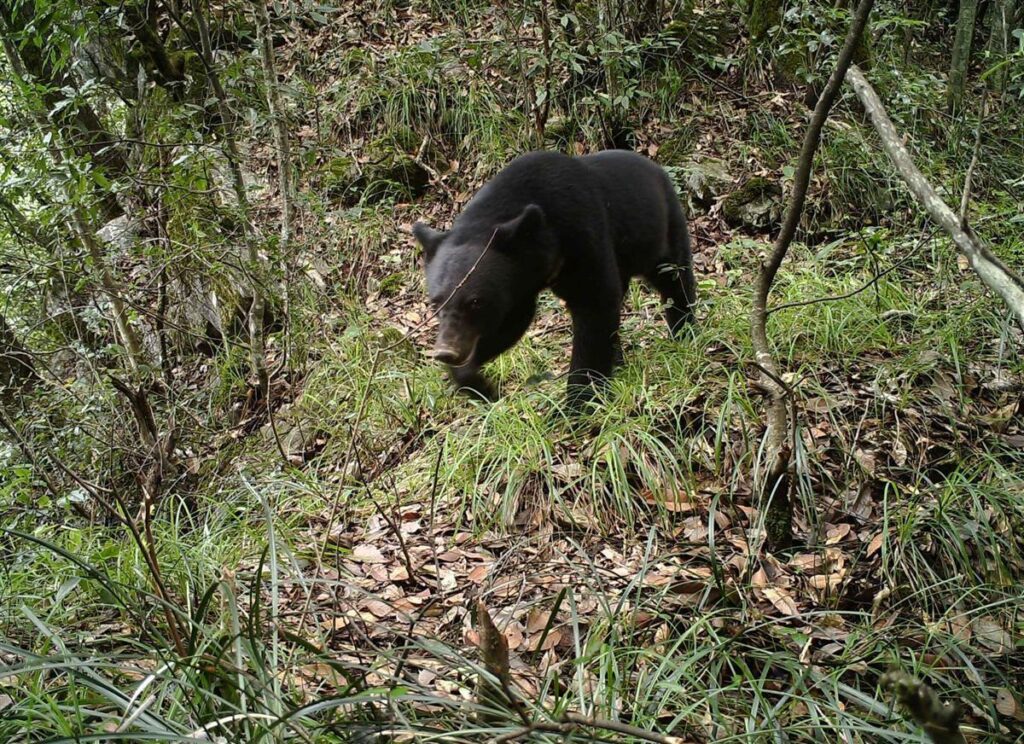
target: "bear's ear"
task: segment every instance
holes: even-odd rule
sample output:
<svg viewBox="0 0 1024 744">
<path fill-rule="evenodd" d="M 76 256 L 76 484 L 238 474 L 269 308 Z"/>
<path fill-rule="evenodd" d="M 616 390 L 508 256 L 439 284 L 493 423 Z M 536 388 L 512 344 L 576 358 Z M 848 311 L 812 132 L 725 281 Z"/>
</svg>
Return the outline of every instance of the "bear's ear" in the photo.
<svg viewBox="0 0 1024 744">
<path fill-rule="evenodd" d="M 412 228 L 412 233 L 423 249 L 426 261 L 430 262 L 436 253 L 437 249 L 445 237 L 446 233 L 432 228 L 421 222 L 416 222 Z"/>
<path fill-rule="evenodd" d="M 533 204 L 528 204 L 518 216 L 506 222 L 500 224 L 496 227 L 493 242 L 495 246 L 500 248 L 509 245 L 513 238 L 524 239 L 533 234 L 544 226 L 546 221 L 544 213 L 540 206 Z"/>
</svg>

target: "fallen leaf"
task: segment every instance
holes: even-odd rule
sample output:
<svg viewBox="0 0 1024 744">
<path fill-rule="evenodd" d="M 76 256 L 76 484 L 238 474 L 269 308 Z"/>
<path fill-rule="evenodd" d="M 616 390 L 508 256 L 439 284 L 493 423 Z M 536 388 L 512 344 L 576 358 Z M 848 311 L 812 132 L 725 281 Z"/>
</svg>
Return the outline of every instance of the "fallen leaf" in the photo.
<svg viewBox="0 0 1024 744">
<path fill-rule="evenodd" d="M 880 550 L 884 541 L 884 533 L 878 532 L 871 540 L 868 545 L 866 553 L 869 558 Z"/>
<path fill-rule="evenodd" d="M 379 563 L 386 563 L 386 559 L 377 547 L 369 544 L 364 543 L 356 546 L 353 550 L 350 558 L 355 561 L 368 564 Z"/>
<path fill-rule="evenodd" d="M 780 613 L 790 616 L 794 616 L 799 614 L 799 610 L 795 602 L 789 594 L 776 587 L 767 587 L 762 590 L 764 595 Z"/>
</svg>

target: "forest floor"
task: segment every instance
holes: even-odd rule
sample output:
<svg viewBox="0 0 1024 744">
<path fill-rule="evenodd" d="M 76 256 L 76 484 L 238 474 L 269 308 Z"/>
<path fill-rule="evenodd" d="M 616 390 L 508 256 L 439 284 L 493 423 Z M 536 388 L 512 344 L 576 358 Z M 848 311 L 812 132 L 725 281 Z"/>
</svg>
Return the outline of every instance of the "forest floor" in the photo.
<svg viewBox="0 0 1024 744">
<path fill-rule="evenodd" d="M 300 70 L 307 86 L 294 137 L 302 176 L 297 283 L 288 324 L 269 346 L 280 373 L 269 406 L 245 407 L 236 387 L 211 393 L 210 408 L 235 422 L 183 443 L 194 503 L 156 528 L 169 586 L 227 586 L 215 628 L 245 617 L 267 663 L 292 711 L 323 704 L 347 714 L 372 693 L 410 701 L 386 723 L 413 740 L 480 741 L 458 705 L 476 699 L 474 606 L 482 601 L 508 642 L 515 691 L 537 718 L 573 710 L 696 741 L 909 741 L 913 730 L 877 685 L 882 672 L 899 667 L 964 705 L 966 729 L 980 742 L 1024 736 L 1024 371 L 1019 330 L 902 191 L 848 95 L 825 132 L 806 218 L 773 294 L 769 331 L 793 394 L 796 546 L 768 553 L 756 483 L 765 402 L 756 389 L 749 334 L 751 288 L 772 233 L 727 226 L 721 202 L 754 175 L 788 187 L 808 115 L 802 88 L 784 88 L 736 42 L 640 73 L 650 95 L 630 102 L 631 146 L 663 163 L 683 186 L 694 163 L 721 162 L 728 177 L 707 208 L 690 208 L 699 294 L 696 325 L 686 340 L 668 339 L 656 296 L 634 285 L 622 326 L 625 363 L 583 423 L 559 415 L 571 338 L 566 311 L 549 294 L 525 339 L 491 366 L 504 397 L 490 405 L 451 395 L 442 369 L 425 357 L 433 330 L 410 226 L 419 219 L 444 227 L 486 179 L 517 153 L 535 146 L 516 65 L 535 60 L 539 38 L 529 22 L 511 53 L 501 13 L 463 8 L 445 19 L 399 4 L 356 3 L 316 30 L 292 31 L 277 51 L 285 82 Z M 974 138 L 974 117 L 955 132 L 930 114 L 942 106 L 928 55 L 893 74 L 901 49 L 895 40 L 875 48 L 878 85 L 917 148 L 919 163 L 956 205 Z M 1020 122 L 985 131 L 972 207 L 975 227 L 1009 261 L 1024 256 L 1021 185 L 1004 165 L 1024 162 Z M 424 192 L 350 201 L 329 196 L 330 178 L 351 159 L 371 166 L 381 137 L 405 140 L 407 149 L 430 167 Z M 604 146 L 596 107 L 585 101 L 545 144 L 580 153 Z M 83 549 L 128 583 L 141 560 L 109 557 L 110 540 L 90 534 Z M 268 173 L 275 155 L 254 132 L 247 170 Z M 273 233 L 279 202 L 269 187 L 259 203 L 262 227 Z M 487 735 L 514 731 L 524 723 L 512 709 Z M 198 376 L 239 362 L 221 360 L 193 372 Z"/>
<path fill-rule="evenodd" d="M 749 290 L 770 238 L 727 227 L 719 200 L 691 220 L 701 292 L 697 328 L 685 342 L 667 340 L 655 296 L 635 287 L 623 329 L 627 364 L 583 429 L 549 414 L 559 405 L 570 340 L 566 313 L 551 298 L 524 342 L 493 365 L 506 397 L 492 406 L 449 397 L 441 370 L 425 358 L 432 331 L 409 227 L 416 218 L 444 226 L 504 157 L 475 142 L 437 168 L 424 200 L 348 209 L 343 237 L 307 235 L 337 272 L 359 277 L 367 291 L 338 317 L 350 328 L 314 348 L 302 388 L 290 391 L 295 422 L 316 428 L 303 463 L 302 496 L 283 486 L 274 509 L 293 514 L 295 552 L 316 557 L 278 598 L 283 624 L 299 637 L 318 629 L 336 659 L 365 665 L 367 648 L 390 649 L 410 638 L 435 639 L 468 654 L 478 639 L 469 612 L 480 599 L 506 635 L 519 695 L 543 708 L 557 698 L 555 679 L 567 680 L 581 709 L 621 713 L 656 730 L 687 731 L 698 740 L 739 730 L 737 720 L 756 720 L 758 729 L 862 737 L 893 711 L 871 693 L 885 668 L 906 668 L 964 702 L 978 730 L 1021 733 L 1024 528 L 1020 335 L 894 182 L 862 122 L 845 106 L 827 133 L 804 237 L 779 279 L 775 304 L 819 298 L 829 301 L 780 311 L 769 327 L 795 393 L 798 545 L 789 553 L 765 553 L 763 515 L 753 491 L 764 403 L 753 388 L 747 325 Z M 749 175 L 786 182 L 807 119 L 801 91 L 775 90 L 769 82 L 747 84 L 736 73 L 696 78 L 680 89 L 676 119 L 650 112 L 634 131 L 633 146 L 657 159 L 663 143 L 685 131 L 688 162 L 727 162 L 735 191 Z M 354 13 L 341 26 L 382 59 L 418 43 L 440 67 L 462 34 L 423 15 L 376 25 Z M 374 669 L 380 683 L 410 664 L 422 689 L 472 698 L 473 689 L 451 682 L 450 661 L 421 647 Z M 307 672 L 314 697 L 323 692 L 322 666 Z M 336 28 L 319 48 L 330 71 Z M 338 267 L 335 248 L 366 263 Z M 359 122 L 358 100 L 335 116 Z M 996 201 L 999 188 L 991 182 L 976 199 Z M 485 16 L 476 39 L 502 19 Z M 327 75 L 322 100 L 337 92 Z M 453 103 L 473 105 L 472 92 Z M 1020 223 L 1011 232 L 1020 251 Z"/>
</svg>

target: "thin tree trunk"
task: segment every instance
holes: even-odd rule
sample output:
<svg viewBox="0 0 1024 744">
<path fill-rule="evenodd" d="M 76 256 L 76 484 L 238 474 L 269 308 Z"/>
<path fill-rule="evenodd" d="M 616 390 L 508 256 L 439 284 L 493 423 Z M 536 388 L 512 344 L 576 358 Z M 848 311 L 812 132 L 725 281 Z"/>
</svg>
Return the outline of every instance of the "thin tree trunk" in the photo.
<svg viewBox="0 0 1024 744">
<path fill-rule="evenodd" d="M 115 327 L 127 353 L 129 365 L 135 374 L 143 365 L 144 357 L 140 340 L 128 320 L 122 297 L 122 291 L 110 272 L 98 239 L 88 224 L 80 208 L 76 204 L 73 208 L 73 219 L 79 239 L 86 248 L 95 271 L 98 273 L 101 285 L 113 309 Z"/>
<path fill-rule="evenodd" d="M 114 311 L 114 323 L 121 341 L 127 353 L 129 364 L 133 372 L 137 372 L 142 365 L 143 357 L 141 343 L 127 319 L 120 289 L 109 270 L 98 239 L 81 207 L 71 196 L 67 188 L 66 197 L 72 209 L 72 219 L 78 238 L 86 249 L 94 268 L 98 273 L 101 285 Z M 23 79 L 27 79 L 27 72 L 22 63 L 22 58 L 9 40 L 5 37 L 4 42 L 5 51 L 14 72 Z M 51 124 L 44 113 L 34 107 L 32 113 L 41 132 L 51 132 L 58 140 L 66 133 L 55 124 Z M 51 156 L 55 163 L 67 162 L 67 155 L 52 139 L 49 146 Z"/>
<path fill-rule="evenodd" d="M 750 0 L 749 11 L 747 22 L 747 29 L 750 36 L 755 42 L 760 41 L 764 38 L 770 28 L 776 25 L 781 21 L 782 13 L 782 0 Z"/>
<path fill-rule="evenodd" d="M 852 66 L 846 75 L 870 117 L 887 155 L 915 198 L 935 221 L 952 239 L 956 247 L 967 259 L 971 267 L 987 287 L 1000 296 L 1016 316 L 1019 323 L 1024 330 L 1024 280 L 1009 268 L 982 243 L 965 221 L 961 221 L 950 207 L 945 204 L 914 163 L 876 93 L 858 67 Z"/>
<path fill-rule="evenodd" d="M 989 46 L 995 64 L 1000 65 L 993 75 L 992 80 L 993 90 L 1000 95 L 1005 91 L 1009 76 L 1009 65 L 1011 34 L 1015 24 L 1016 8 L 1016 0 L 996 0 L 992 15 L 992 22 Z"/>
<path fill-rule="evenodd" d="M 789 444 L 790 430 L 786 400 L 789 394 L 784 386 L 767 337 L 766 325 L 770 290 L 795 234 L 806 198 L 814 156 L 819 145 L 822 128 L 837 97 L 844 77 L 867 23 L 874 0 L 861 0 L 854 14 L 845 42 L 837 60 L 836 67 L 818 101 L 806 131 L 794 179 L 793 189 L 783 224 L 769 258 L 763 265 L 756 284 L 751 317 L 751 332 L 756 362 L 761 369 L 760 384 L 770 396 L 766 418 L 765 451 L 767 472 L 761 483 L 761 508 L 765 510 L 765 522 L 768 547 L 772 550 L 788 547 L 792 540 L 792 512 L 789 470 L 791 448 Z"/>
<path fill-rule="evenodd" d="M 0 402 L 4 399 L 6 393 L 12 390 L 23 388 L 31 382 L 37 379 L 37 375 L 33 362 L 31 354 L 25 349 L 8 323 L 4 315 L 0 312 Z"/>
<path fill-rule="evenodd" d="M 259 21 L 258 32 L 261 38 L 262 63 L 266 89 L 269 116 L 271 121 L 278 157 L 278 180 L 281 204 L 281 226 L 279 250 L 283 274 L 287 279 L 291 245 L 294 231 L 295 211 L 292 160 L 291 162 L 289 130 L 286 113 L 282 104 L 275 63 L 270 20 L 266 2 L 254 2 Z"/>
<path fill-rule="evenodd" d="M 971 51 L 978 6 L 978 0 L 961 0 L 949 74 L 947 104 L 950 113 L 955 114 L 961 110 L 966 89 L 967 71 L 970 63 Z"/>
<path fill-rule="evenodd" d="M 250 343 L 250 363 L 260 391 L 265 394 L 269 388 L 269 379 L 266 367 L 264 329 L 263 325 L 266 303 L 262 281 L 265 274 L 263 263 L 257 245 L 251 207 L 246 192 L 240 164 L 241 160 L 237 145 L 231 130 L 232 115 L 227 96 L 215 68 L 208 26 L 202 12 L 198 8 L 195 15 L 199 33 L 201 59 L 215 96 L 221 121 L 219 136 L 222 142 L 231 177 L 232 186 L 241 216 L 245 254 L 245 263 L 252 293 L 252 300 L 248 313 L 248 327 Z M 188 30 L 176 15 L 176 20 L 188 35 Z"/>
</svg>

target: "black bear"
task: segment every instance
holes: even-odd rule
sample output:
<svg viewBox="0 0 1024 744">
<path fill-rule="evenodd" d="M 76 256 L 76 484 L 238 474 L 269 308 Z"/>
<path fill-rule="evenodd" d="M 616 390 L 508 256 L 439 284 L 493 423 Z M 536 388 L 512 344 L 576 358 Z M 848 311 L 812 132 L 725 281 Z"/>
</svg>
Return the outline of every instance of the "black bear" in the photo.
<svg viewBox="0 0 1024 744">
<path fill-rule="evenodd" d="M 676 335 L 691 318 L 696 292 L 687 222 L 669 177 L 662 168 L 640 154 L 611 150 L 580 157 L 551 152 L 530 152 L 515 159 L 477 193 L 445 233 L 417 222 L 412 231 L 424 250 L 426 279 L 430 302 L 439 315 L 440 326 L 432 357 L 448 365 L 456 385 L 492 400 L 495 389 L 481 373 L 480 367 L 519 341 L 533 319 L 539 293 L 547 287 L 567 304 L 573 323 L 573 348 L 568 380 L 570 402 L 588 399 L 595 382 L 609 375 L 620 356 L 618 334 L 622 301 L 631 277 L 642 276 L 662 295 L 669 329 Z"/>
</svg>

